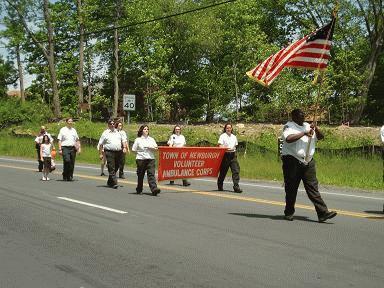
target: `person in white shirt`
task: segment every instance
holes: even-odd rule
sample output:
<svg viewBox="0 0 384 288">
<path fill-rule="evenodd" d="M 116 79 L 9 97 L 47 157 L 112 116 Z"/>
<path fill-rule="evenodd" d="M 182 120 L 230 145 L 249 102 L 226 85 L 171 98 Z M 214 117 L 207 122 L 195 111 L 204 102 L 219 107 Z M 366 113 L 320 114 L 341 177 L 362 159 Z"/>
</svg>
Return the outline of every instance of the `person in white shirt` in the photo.
<svg viewBox="0 0 384 288">
<path fill-rule="evenodd" d="M 123 123 L 121 122 L 117 122 L 116 124 L 115 122 L 115 127 L 119 133 L 120 133 L 123 138 L 124 143 L 126 152 L 124 152 L 121 158 L 121 160 L 118 167 L 119 174 L 119 178 L 125 179 L 124 173 L 125 159 L 127 152 L 128 154 L 130 153 L 129 146 L 129 141 L 128 137 L 126 133 L 123 129 Z"/>
<path fill-rule="evenodd" d="M 108 186 L 116 189 L 118 188 L 116 172 L 119 167 L 123 155 L 126 151 L 126 145 L 127 147 L 126 139 L 122 137 L 121 133 L 115 128 L 115 122 L 112 120 L 108 120 L 108 129 L 103 132 L 100 138 L 98 143 L 100 160 L 102 160 L 105 153 L 109 175 L 107 183 Z"/>
<path fill-rule="evenodd" d="M 380 130 L 380 132 L 382 144 L 384 144 L 384 125 L 383 125 Z"/>
<path fill-rule="evenodd" d="M 186 145 L 186 141 L 184 136 L 181 133 L 181 127 L 178 125 L 176 125 L 173 130 L 173 132 L 169 139 L 167 143 L 170 147 L 183 147 Z M 190 182 L 185 179 L 182 180 L 183 186 L 189 186 L 190 184 Z M 173 185 L 175 181 L 171 180 L 169 185 Z"/>
<path fill-rule="evenodd" d="M 36 153 L 37 151 L 38 168 L 39 172 L 42 172 L 43 168 L 43 163 L 41 160 L 40 150 L 40 146 L 43 140 L 43 136 L 46 135 L 48 136 L 51 143 L 53 143 L 53 139 L 51 135 L 50 134 L 46 132 L 46 127 L 41 125 L 39 133 L 35 139 L 34 141 L 35 143 Z"/>
<path fill-rule="evenodd" d="M 143 190 L 143 180 L 146 171 L 147 173 L 147 177 L 149 186 L 153 196 L 158 195 L 161 191 L 157 186 L 155 175 L 155 157 L 154 153 L 158 148 L 156 141 L 151 137 L 149 135 L 149 129 L 148 125 L 141 125 L 138 131 L 137 136 L 132 147 L 132 151 L 136 153 L 137 175 L 138 177 L 136 190 L 137 194 L 141 194 Z"/>
<path fill-rule="evenodd" d="M 237 137 L 231 132 L 233 131 L 232 124 L 226 123 L 224 127 L 223 132 L 220 136 L 218 142 L 219 147 L 223 147 L 228 148 L 224 155 L 223 159 L 221 163 L 219 175 L 217 182 L 218 190 L 223 192 L 223 183 L 229 168 L 231 168 L 234 192 L 239 193 L 243 192 L 239 186 L 240 176 L 240 167 L 237 158 L 236 151 L 236 147 L 238 143 Z"/>
<path fill-rule="evenodd" d="M 51 170 L 51 154 L 54 147 L 48 135 L 44 135 L 40 147 L 40 151 L 41 159 L 40 159 L 43 163 L 43 173 L 42 180 L 45 181 L 49 181 L 48 175 Z"/>
<path fill-rule="evenodd" d="M 66 126 L 61 128 L 58 137 L 59 154 L 63 156 L 63 181 L 73 181 L 73 175 L 76 156 L 76 153 L 80 153 L 81 149 L 79 137 L 75 128 L 73 128 L 73 118 L 66 118 Z"/>
<path fill-rule="evenodd" d="M 284 178 L 286 199 L 286 204 L 284 212 L 286 220 L 293 221 L 293 216 L 295 212 L 295 205 L 298 188 L 302 179 L 308 197 L 314 205 L 318 216 L 319 222 L 323 222 L 336 216 L 338 214 L 334 211 L 329 211 L 318 190 L 318 181 L 316 175 L 316 167 L 313 157 L 315 150 L 316 141 L 325 138 L 317 126 L 304 122 L 305 116 L 302 110 L 298 109 L 294 109 L 291 113 L 292 121 L 287 122 L 283 129 L 282 166 Z"/>
</svg>

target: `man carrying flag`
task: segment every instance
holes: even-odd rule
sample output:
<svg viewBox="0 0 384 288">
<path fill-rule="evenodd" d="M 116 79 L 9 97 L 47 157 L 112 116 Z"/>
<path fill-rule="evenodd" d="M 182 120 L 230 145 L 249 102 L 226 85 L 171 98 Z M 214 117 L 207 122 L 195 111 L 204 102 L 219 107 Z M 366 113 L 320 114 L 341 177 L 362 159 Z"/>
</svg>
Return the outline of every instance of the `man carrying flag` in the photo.
<svg viewBox="0 0 384 288">
<path fill-rule="evenodd" d="M 249 77 L 264 86 L 268 87 L 285 67 L 302 68 L 314 70 L 323 70 L 327 67 L 328 61 L 330 58 L 330 51 L 336 17 L 333 17 L 330 23 L 286 47 L 277 52 L 277 53 L 270 56 L 264 61 L 251 70 L 246 73 Z"/>
<path fill-rule="evenodd" d="M 286 204 L 284 212 L 284 218 L 289 221 L 293 221 L 294 217 L 297 192 L 300 182 L 303 181 L 304 187 L 308 197 L 314 205 L 320 223 L 332 218 L 338 214 L 334 211 L 329 211 L 318 190 L 318 182 L 316 174 L 316 165 L 313 156 L 315 152 L 315 145 L 316 141 L 325 138 L 317 126 L 311 125 L 304 121 L 305 116 L 302 110 L 298 109 L 294 109 L 291 113 L 292 121 L 287 122 L 283 129 L 283 140 L 282 155 L 284 182 L 286 197 Z M 306 152 L 306 147 L 309 143 L 310 147 L 309 152 Z M 308 140 L 313 138 L 313 142 Z"/>
</svg>

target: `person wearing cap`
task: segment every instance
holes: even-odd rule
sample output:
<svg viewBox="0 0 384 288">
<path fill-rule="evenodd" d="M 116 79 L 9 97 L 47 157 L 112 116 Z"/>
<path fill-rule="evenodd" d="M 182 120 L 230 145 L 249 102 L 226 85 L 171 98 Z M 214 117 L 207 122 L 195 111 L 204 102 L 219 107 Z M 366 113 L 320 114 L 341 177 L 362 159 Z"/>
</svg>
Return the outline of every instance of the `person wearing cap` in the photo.
<svg viewBox="0 0 384 288">
<path fill-rule="evenodd" d="M 59 153 L 63 158 L 63 181 L 73 181 L 73 176 L 76 154 L 81 152 L 81 148 L 80 141 L 79 137 L 75 128 L 73 128 L 73 118 L 66 118 L 66 126 L 61 128 L 58 137 L 58 141 Z"/>
<path fill-rule="evenodd" d="M 158 148 L 156 141 L 151 137 L 149 135 L 149 129 L 148 125 L 141 125 L 137 133 L 137 138 L 136 138 L 132 147 L 132 151 L 136 153 L 137 175 L 137 182 L 136 193 L 141 194 L 143 190 L 143 181 L 146 171 L 149 186 L 153 196 L 157 196 L 161 191 L 157 186 L 155 175 L 155 157 L 154 153 Z"/>
<path fill-rule="evenodd" d="M 35 139 L 34 141 L 35 143 L 36 153 L 37 151 L 38 168 L 39 172 L 42 172 L 43 170 L 43 161 L 41 160 L 41 156 L 40 152 L 41 150 L 40 148 L 43 141 L 43 138 L 46 134 L 49 138 L 50 143 L 54 142 L 53 141 L 53 139 L 51 135 L 46 131 L 46 127 L 41 125 L 39 133 Z"/>
<path fill-rule="evenodd" d="M 116 124 L 115 122 L 115 127 L 117 130 L 121 135 L 122 136 L 125 147 L 125 151 L 122 156 L 118 168 L 117 168 L 119 172 L 119 178 L 124 179 L 125 179 L 124 173 L 125 159 L 127 152 L 128 154 L 130 153 L 128 141 L 128 137 L 126 133 L 123 129 L 123 123 L 121 122 L 117 122 Z"/>
<path fill-rule="evenodd" d="M 173 132 L 169 139 L 167 143 L 169 147 L 183 147 L 186 145 L 186 141 L 184 135 L 183 136 L 181 132 L 181 128 L 179 125 L 175 125 L 177 126 L 174 126 Z M 189 186 L 190 184 L 190 182 L 186 179 L 182 179 L 183 186 Z M 171 180 L 169 185 L 173 185 L 175 181 Z"/>
<path fill-rule="evenodd" d="M 112 188 L 116 189 L 118 188 L 116 172 L 119 167 L 123 153 L 126 153 L 127 142 L 115 127 L 115 122 L 112 120 L 108 120 L 108 128 L 102 134 L 99 140 L 98 147 L 99 145 L 99 153 L 100 161 L 103 157 L 104 152 L 107 161 L 107 165 L 109 176 L 107 181 L 107 185 Z"/>
<path fill-rule="evenodd" d="M 292 121 L 287 122 L 283 128 L 282 167 L 285 187 L 286 203 L 284 213 L 284 218 L 289 221 L 293 221 L 293 216 L 295 212 L 295 204 L 299 185 L 302 180 L 308 197 L 315 207 L 319 222 L 323 222 L 336 216 L 338 214 L 334 211 L 329 211 L 318 190 L 318 181 L 316 175 L 316 170 L 315 161 L 313 157 L 315 150 L 316 141 L 325 138 L 318 127 L 304 122 L 305 116 L 302 110 L 298 109 L 294 109 L 291 113 Z"/>
<path fill-rule="evenodd" d="M 227 148 L 221 163 L 219 175 L 217 182 L 218 190 L 223 192 L 223 183 L 229 168 L 231 168 L 232 175 L 233 187 L 235 193 L 241 193 L 243 192 L 239 185 L 240 177 L 240 167 L 237 158 L 236 152 L 236 148 L 238 145 L 238 141 L 236 136 L 231 132 L 233 131 L 232 124 L 226 123 L 224 127 L 223 132 L 220 136 L 218 142 L 219 147 Z"/>
</svg>

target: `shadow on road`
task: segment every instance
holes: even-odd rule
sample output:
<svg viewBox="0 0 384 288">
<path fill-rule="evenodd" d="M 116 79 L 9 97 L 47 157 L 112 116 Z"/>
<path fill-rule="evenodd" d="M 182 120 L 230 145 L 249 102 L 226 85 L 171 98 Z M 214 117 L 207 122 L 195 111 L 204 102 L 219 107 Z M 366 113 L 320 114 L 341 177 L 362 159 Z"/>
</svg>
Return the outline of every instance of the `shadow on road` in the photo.
<svg viewBox="0 0 384 288">
<path fill-rule="evenodd" d="M 254 218 L 266 218 L 274 220 L 279 220 L 288 221 L 286 220 L 285 220 L 283 215 L 270 215 L 245 213 L 230 213 L 228 214 L 239 216 Z M 304 216 L 294 216 L 294 220 L 311 222 L 315 222 L 318 223 L 318 221 L 316 220 L 309 219 L 308 217 Z"/>
<path fill-rule="evenodd" d="M 384 211 L 375 211 L 370 210 L 366 211 L 363 211 L 366 213 L 380 215 L 380 214 L 384 214 Z M 366 217 L 369 219 L 380 220 L 384 220 L 384 217 L 382 216 L 373 216 L 371 217 Z"/>
</svg>

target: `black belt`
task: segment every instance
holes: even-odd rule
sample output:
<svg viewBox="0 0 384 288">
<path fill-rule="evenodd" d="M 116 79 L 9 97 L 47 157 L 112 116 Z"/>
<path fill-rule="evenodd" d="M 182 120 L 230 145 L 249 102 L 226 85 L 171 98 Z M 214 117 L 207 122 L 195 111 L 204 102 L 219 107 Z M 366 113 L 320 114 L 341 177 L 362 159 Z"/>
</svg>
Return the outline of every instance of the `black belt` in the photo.
<svg viewBox="0 0 384 288">
<path fill-rule="evenodd" d="M 110 150 L 104 149 L 105 152 L 118 152 L 123 150 Z"/>
</svg>

